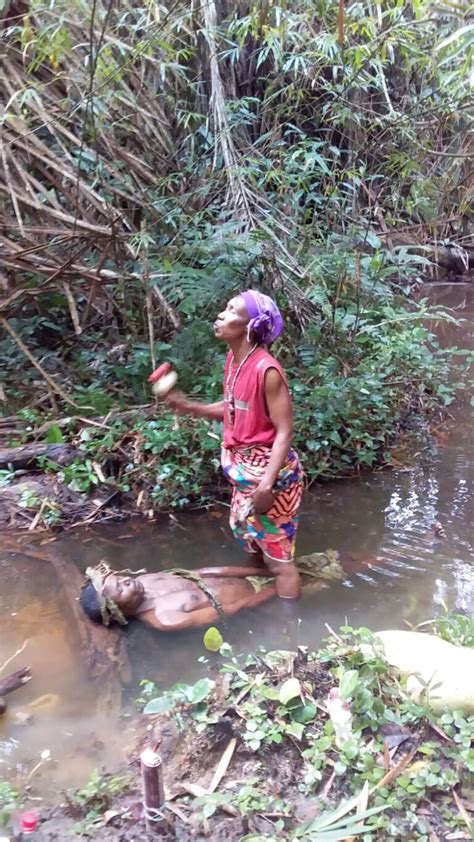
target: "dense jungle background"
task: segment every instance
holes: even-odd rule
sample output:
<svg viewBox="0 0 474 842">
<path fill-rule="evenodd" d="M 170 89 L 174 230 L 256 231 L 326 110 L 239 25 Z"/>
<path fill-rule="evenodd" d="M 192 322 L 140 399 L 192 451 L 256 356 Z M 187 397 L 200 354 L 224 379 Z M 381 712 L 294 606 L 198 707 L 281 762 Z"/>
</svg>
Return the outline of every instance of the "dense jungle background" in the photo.
<svg viewBox="0 0 474 842">
<path fill-rule="evenodd" d="M 440 350 L 429 330 L 429 318 L 453 318 L 447 311 L 430 311 L 423 297 L 422 280 L 467 273 L 473 262 L 471 111 L 474 20 L 469 2 L 304 0 L 133 2 L 129 0 L 1 0 L 0 275 L 1 435 L 4 446 L 70 443 L 73 455 L 57 460 L 45 450 L 38 463 L 73 493 L 101 489 L 131 495 L 143 510 L 199 504 L 216 494 L 219 429 L 203 421 L 175 420 L 152 403 L 147 378 L 157 361 L 170 360 L 178 368 L 181 388 L 210 399 L 220 396 L 223 354 L 210 329 L 216 312 L 236 290 L 256 285 L 278 298 L 289 328 L 276 352 L 289 372 L 296 413 L 296 444 L 302 450 L 309 479 L 338 476 L 394 461 L 393 444 L 421 418 L 432 420 L 453 400 L 458 384 L 449 377 L 450 352 Z M 19 503 L 49 526 L 61 520 L 65 508 L 23 489 Z M 0 481 L 12 485 L 19 467 L 4 454 Z"/>
</svg>

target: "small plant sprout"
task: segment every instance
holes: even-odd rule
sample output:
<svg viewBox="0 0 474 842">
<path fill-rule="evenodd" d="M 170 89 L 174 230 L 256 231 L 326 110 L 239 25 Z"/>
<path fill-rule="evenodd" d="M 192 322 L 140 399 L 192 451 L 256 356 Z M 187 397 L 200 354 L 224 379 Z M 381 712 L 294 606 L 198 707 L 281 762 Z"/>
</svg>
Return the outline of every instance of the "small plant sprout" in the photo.
<svg viewBox="0 0 474 842">
<path fill-rule="evenodd" d="M 51 760 L 51 753 L 49 749 L 44 749 L 40 755 L 40 760 L 36 764 L 30 771 L 27 777 L 27 782 L 29 783 L 34 775 L 40 768 Z"/>
</svg>

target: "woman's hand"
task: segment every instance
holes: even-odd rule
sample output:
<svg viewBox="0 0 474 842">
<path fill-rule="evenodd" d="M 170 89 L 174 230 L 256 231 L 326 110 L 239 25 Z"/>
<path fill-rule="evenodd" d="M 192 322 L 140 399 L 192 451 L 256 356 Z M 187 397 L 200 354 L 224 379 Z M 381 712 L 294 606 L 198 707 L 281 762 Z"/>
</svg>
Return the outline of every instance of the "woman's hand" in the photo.
<svg viewBox="0 0 474 842">
<path fill-rule="evenodd" d="M 163 399 L 164 403 L 177 413 L 186 414 L 190 412 L 190 402 L 188 397 L 181 391 L 172 389 Z"/>
<path fill-rule="evenodd" d="M 274 502 L 275 496 L 271 487 L 266 483 L 261 482 L 257 487 L 253 494 L 254 508 L 255 514 L 264 514 L 270 510 Z"/>
</svg>

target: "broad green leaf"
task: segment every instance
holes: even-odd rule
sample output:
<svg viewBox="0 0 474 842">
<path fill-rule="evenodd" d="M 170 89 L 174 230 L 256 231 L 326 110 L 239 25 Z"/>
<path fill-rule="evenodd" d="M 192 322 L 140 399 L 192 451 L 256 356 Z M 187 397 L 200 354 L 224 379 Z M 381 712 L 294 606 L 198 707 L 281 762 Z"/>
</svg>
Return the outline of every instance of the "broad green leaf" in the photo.
<svg viewBox="0 0 474 842">
<path fill-rule="evenodd" d="M 193 704 L 196 704 L 204 700 L 215 686 L 215 682 L 207 677 L 202 679 L 201 679 L 193 685 L 187 688 L 185 692 L 186 699 Z"/>
<path fill-rule="evenodd" d="M 64 437 L 60 429 L 57 424 L 52 423 L 48 429 L 46 440 L 47 444 L 59 444 L 64 442 Z"/>
<path fill-rule="evenodd" d="M 297 679 L 293 677 L 285 681 L 281 687 L 279 693 L 279 699 L 280 703 L 285 705 L 292 699 L 300 695 L 301 693 L 301 688 L 300 683 Z"/>
<path fill-rule="evenodd" d="M 175 703 L 173 699 L 168 696 L 162 696 L 149 701 L 145 707 L 143 711 L 144 714 L 158 714 L 166 712 L 170 710 L 174 707 Z"/>
<path fill-rule="evenodd" d="M 277 688 L 261 685 L 260 692 L 263 697 L 273 701 L 279 700 L 279 692 Z"/>
<path fill-rule="evenodd" d="M 219 651 L 221 647 L 224 642 L 223 638 L 219 630 L 215 627 L 210 627 L 205 633 L 203 637 L 203 642 L 205 647 L 208 651 L 215 652 Z"/>
<path fill-rule="evenodd" d="M 357 670 L 350 670 L 345 672 L 341 679 L 339 687 L 339 692 L 342 699 L 351 698 L 359 682 L 359 676 Z"/>
<path fill-rule="evenodd" d="M 305 704 L 293 711 L 291 715 L 293 720 L 298 723 L 306 724 L 314 720 L 317 710 L 315 703 L 310 702 Z"/>
<path fill-rule="evenodd" d="M 297 722 L 292 722 L 285 726 L 285 733 L 296 738 L 296 739 L 301 740 L 303 736 L 304 730 L 304 724 Z"/>
</svg>

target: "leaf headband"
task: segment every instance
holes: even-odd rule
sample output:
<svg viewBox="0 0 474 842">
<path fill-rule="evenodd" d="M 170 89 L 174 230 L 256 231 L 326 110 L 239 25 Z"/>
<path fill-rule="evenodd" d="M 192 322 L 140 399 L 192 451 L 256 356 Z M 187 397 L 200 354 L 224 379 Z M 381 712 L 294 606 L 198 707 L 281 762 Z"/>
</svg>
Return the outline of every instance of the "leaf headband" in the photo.
<svg viewBox="0 0 474 842">
<path fill-rule="evenodd" d="M 114 570 L 103 559 L 99 564 L 94 567 L 88 567 L 85 572 L 85 579 L 83 585 L 83 590 L 88 584 L 92 584 L 97 594 L 98 598 L 102 622 L 104 626 L 109 626 L 112 618 L 121 625 L 126 625 L 128 622 L 123 613 L 117 605 L 111 598 L 104 595 L 103 591 L 106 580 L 110 575 L 139 575 L 146 572 L 145 568 L 134 572 L 130 569 Z"/>
</svg>

